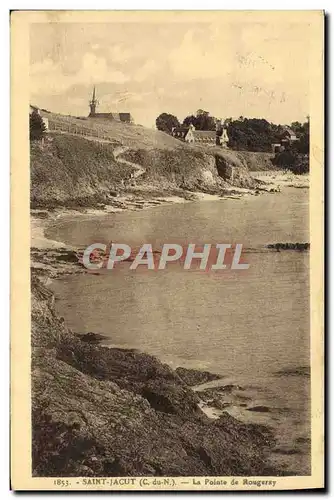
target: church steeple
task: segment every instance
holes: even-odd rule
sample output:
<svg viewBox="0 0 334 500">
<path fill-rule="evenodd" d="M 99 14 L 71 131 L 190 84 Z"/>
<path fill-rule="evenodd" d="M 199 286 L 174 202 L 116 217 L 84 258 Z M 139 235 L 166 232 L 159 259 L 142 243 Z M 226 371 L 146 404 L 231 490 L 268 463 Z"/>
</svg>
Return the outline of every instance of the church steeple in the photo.
<svg viewBox="0 0 334 500">
<path fill-rule="evenodd" d="M 96 98 L 96 89 L 94 84 L 92 99 L 89 103 L 90 109 L 90 115 L 88 116 L 94 116 L 96 113 L 96 107 L 98 103 L 97 99 Z"/>
</svg>

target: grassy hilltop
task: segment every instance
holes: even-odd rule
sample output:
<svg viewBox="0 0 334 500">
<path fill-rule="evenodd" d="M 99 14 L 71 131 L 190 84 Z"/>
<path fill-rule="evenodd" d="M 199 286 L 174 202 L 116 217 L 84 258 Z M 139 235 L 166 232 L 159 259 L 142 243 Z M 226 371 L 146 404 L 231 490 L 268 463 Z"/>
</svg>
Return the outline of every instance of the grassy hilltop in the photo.
<svg viewBox="0 0 334 500">
<path fill-rule="evenodd" d="M 257 186 L 249 171 L 267 169 L 270 155 L 263 153 L 236 152 L 208 146 L 195 147 L 186 144 L 162 132 L 136 125 L 131 125 L 104 120 L 82 119 L 49 113 L 43 113 L 49 120 L 50 132 L 43 144 L 36 141 L 31 143 L 31 201 L 33 207 L 75 206 L 93 206 L 99 203 L 108 203 L 109 198 L 121 191 L 133 190 L 135 186 L 148 191 L 160 190 L 160 193 L 172 193 L 178 190 L 218 192 L 230 185 L 253 188 Z M 235 170 L 232 178 L 231 174 L 231 167 Z M 136 180 L 130 181 L 134 175 Z"/>
</svg>

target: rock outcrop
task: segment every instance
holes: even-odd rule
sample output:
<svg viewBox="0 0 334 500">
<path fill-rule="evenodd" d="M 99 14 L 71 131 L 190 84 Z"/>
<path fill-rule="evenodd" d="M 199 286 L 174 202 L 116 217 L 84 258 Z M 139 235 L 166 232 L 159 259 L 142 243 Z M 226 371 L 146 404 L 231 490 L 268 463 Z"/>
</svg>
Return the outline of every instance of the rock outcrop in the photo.
<svg viewBox="0 0 334 500">
<path fill-rule="evenodd" d="M 267 428 L 255 425 L 244 425 L 226 413 L 217 420 L 210 420 L 198 407 L 199 398 L 173 370 L 153 357 L 134 350 L 111 349 L 82 341 L 67 328 L 63 319 L 58 317 L 54 310 L 54 297 L 41 283 L 38 277 L 32 275 L 32 427 L 33 431 L 32 454 L 33 476 L 116 476 L 163 475 L 167 476 L 192 475 L 274 475 L 279 473 L 267 466 L 267 450 L 275 444 Z"/>
<path fill-rule="evenodd" d="M 216 153 L 215 157 L 217 170 L 220 177 L 231 185 L 243 188 L 254 188 L 258 187 L 259 183 L 257 180 L 250 175 L 249 169 L 243 155 L 237 152 L 228 150 L 222 150 Z"/>
<path fill-rule="evenodd" d="M 181 195 L 187 196 L 192 191 L 216 194 L 223 193 L 225 189 L 233 186 L 253 189 L 259 185 L 259 181 L 253 178 L 249 171 L 253 161 L 247 157 L 247 152 L 237 152 L 215 147 L 192 147 L 161 132 L 156 141 L 147 133 L 145 147 L 139 139 L 137 147 L 134 138 L 128 139 L 124 138 L 124 144 L 114 137 L 109 129 L 110 141 L 105 143 L 83 137 L 67 134 L 51 133 L 45 143 L 32 143 L 30 152 L 31 166 L 31 207 L 36 208 L 58 208 L 102 207 L 113 203 L 120 193 L 135 192 L 138 187 L 141 192 L 153 192 L 158 190 L 159 194 L 175 194 L 175 190 Z M 143 127 L 142 134 L 146 133 Z"/>
<path fill-rule="evenodd" d="M 175 371 L 179 376 L 188 386 L 192 387 L 198 385 L 203 384 L 210 381 L 217 380 L 222 378 L 222 376 L 218 374 L 214 374 L 210 372 L 193 369 L 189 369 L 181 367 L 177 367 Z"/>
</svg>

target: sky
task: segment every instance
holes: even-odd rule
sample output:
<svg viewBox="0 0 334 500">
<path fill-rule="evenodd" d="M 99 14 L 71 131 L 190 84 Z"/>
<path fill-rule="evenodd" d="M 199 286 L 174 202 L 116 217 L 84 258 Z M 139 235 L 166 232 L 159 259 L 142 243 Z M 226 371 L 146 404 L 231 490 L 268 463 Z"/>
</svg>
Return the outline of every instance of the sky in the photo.
<svg viewBox="0 0 334 500">
<path fill-rule="evenodd" d="M 187 115 L 196 113 L 197 109 L 204 109 L 214 116 L 223 119 L 230 117 L 264 118 L 274 123 L 289 124 L 293 121 L 304 121 L 309 113 L 309 80 L 310 76 L 309 57 L 311 38 L 310 25 L 303 23 L 244 23 L 161 23 L 38 23 L 30 25 L 30 103 L 51 111 L 78 116 L 87 116 L 89 112 L 88 103 L 95 85 L 99 104 L 97 112 L 131 112 L 136 123 L 154 128 L 156 117 L 163 112 L 173 113 L 181 122 Z"/>
</svg>

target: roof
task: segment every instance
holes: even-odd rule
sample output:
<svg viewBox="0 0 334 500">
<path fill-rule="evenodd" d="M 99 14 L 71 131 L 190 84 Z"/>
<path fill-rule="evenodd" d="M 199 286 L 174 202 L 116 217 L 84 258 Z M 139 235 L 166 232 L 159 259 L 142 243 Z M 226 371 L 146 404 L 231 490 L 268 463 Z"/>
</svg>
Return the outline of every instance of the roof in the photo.
<svg viewBox="0 0 334 500">
<path fill-rule="evenodd" d="M 113 113 L 95 113 L 91 115 L 92 117 L 105 118 L 111 119 L 114 118 Z"/>
<path fill-rule="evenodd" d="M 128 122 L 132 121 L 132 118 L 130 113 L 111 113 L 113 112 L 105 113 L 99 113 L 101 112 L 90 115 L 91 117 L 95 118 L 104 118 L 118 120 L 116 121 Z"/>
<path fill-rule="evenodd" d="M 289 134 L 294 136 L 296 135 L 295 133 L 290 127 L 286 126 L 284 128 L 284 132 L 290 133 Z"/>
<path fill-rule="evenodd" d="M 197 130 L 193 130 L 192 133 L 194 136 L 195 140 L 201 140 L 203 141 L 214 140 L 215 142 L 216 138 L 216 131 L 211 131 Z"/>
<path fill-rule="evenodd" d="M 173 132 L 187 132 L 189 129 L 189 127 L 185 126 L 178 126 L 180 127 L 175 127 L 173 128 Z"/>
<path fill-rule="evenodd" d="M 127 112 L 123 113 L 118 113 L 119 117 L 120 120 L 123 121 L 130 121 L 132 120 L 131 113 Z"/>
</svg>

